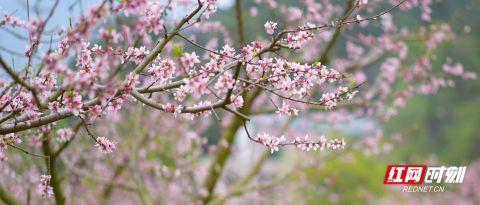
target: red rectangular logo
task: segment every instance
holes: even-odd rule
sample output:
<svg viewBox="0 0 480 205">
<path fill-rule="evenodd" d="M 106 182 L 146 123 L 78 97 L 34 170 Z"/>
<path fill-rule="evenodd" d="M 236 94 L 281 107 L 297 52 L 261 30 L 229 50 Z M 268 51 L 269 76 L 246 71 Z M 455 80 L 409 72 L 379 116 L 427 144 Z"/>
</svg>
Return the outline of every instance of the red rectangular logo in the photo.
<svg viewBox="0 0 480 205">
<path fill-rule="evenodd" d="M 427 167 L 426 165 L 389 165 L 387 168 L 384 180 L 384 184 L 422 184 L 425 176 L 425 174 Z"/>
</svg>

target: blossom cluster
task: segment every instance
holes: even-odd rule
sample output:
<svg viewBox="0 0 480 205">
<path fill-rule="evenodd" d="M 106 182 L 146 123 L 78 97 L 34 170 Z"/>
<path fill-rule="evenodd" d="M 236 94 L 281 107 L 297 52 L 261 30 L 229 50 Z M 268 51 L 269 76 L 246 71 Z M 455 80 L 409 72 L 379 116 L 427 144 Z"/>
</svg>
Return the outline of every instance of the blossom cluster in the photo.
<svg viewBox="0 0 480 205">
<path fill-rule="evenodd" d="M 104 137 L 97 137 L 95 146 L 98 150 L 104 154 L 107 154 L 111 153 L 115 150 L 116 146 L 116 144 L 115 143 L 110 141 L 108 138 Z"/>
<path fill-rule="evenodd" d="M 42 175 L 40 179 L 40 183 L 38 186 L 39 193 L 44 197 L 51 197 L 53 194 L 53 188 L 54 187 L 50 186 L 51 175 Z"/>
<path fill-rule="evenodd" d="M 3 25 L 10 25 L 14 27 L 16 26 L 21 27 L 26 27 L 26 23 L 22 21 L 22 20 L 17 17 L 10 15 L 12 14 L 4 13 L 3 16 L 4 17 L 0 19 L 0 26 Z"/>
<path fill-rule="evenodd" d="M 330 148 L 334 150 L 340 148 L 345 148 L 346 144 L 345 140 L 342 137 L 342 140 L 334 139 L 327 141 L 326 137 L 322 135 L 318 141 L 314 142 L 309 141 L 309 135 L 305 135 L 303 139 L 298 137 L 296 137 L 294 141 L 292 143 L 298 147 L 296 148 L 298 148 L 303 151 L 307 151 L 307 152 L 312 150 L 315 151 L 319 150 L 323 152 L 325 148 Z"/>
<path fill-rule="evenodd" d="M 267 21 L 264 25 L 266 31 L 269 35 L 273 35 L 275 32 L 277 25 L 277 23 L 269 21 Z"/>
<path fill-rule="evenodd" d="M 281 144 L 282 143 L 286 141 L 286 138 L 283 136 L 280 137 L 272 136 L 266 133 L 265 133 L 257 135 L 255 140 L 261 143 L 265 146 L 270 148 L 272 155 L 275 151 L 279 151 L 279 147 Z"/>
<path fill-rule="evenodd" d="M 334 139 L 327 141 L 326 137 L 322 135 L 318 141 L 311 141 L 309 135 L 305 135 L 303 138 L 297 137 L 292 141 L 288 143 L 285 136 L 278 137 L 265 133 L 261 134 L 258 134 L 254 140 L 262 144 L 270 149 L 272 154 L 277 151 L 279 151 L 279 146 L 292 145 L 296 146 L 300 150 L 308 152 L 313 150 L 314 151 L 324 151 L 325 148 L 329 148 L 334 150 L 340 148 L 345 148 L 346 144 L 345 140 L 342 137 L 342 140 Z"/>
</svg>

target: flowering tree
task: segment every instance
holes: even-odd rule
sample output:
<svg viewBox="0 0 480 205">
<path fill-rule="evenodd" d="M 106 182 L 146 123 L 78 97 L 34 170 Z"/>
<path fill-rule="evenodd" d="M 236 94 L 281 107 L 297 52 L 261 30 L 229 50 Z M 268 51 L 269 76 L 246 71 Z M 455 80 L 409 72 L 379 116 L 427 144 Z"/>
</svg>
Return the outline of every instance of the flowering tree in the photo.
<svg viewBox="0 0 480 205">
<path fill-rule="evenodd" d="M 155 204 L 164 200 L 174 203 L 223 203 L 234 196 L 276 185 L 250 186 L 250 182 L 259 172 L 269 155 L 288 145 L 304 151 L 345 148 L 346 143 L 344 138 L 309 137 L 309 130 L 289 132 L 288 127 L 296 115 L 330 125 L 369 116 L 383 122 L 397 114 L 397 110 L 414 94 L 434 94 L 440 88 L 454 85 L 453 78 L 474 79 L 476 74 L 463 69 L 462 65 L 447 59 L 440 72 L 433 65 L 435 47 L 441 42 L 455 38 L 449 26 L 430 24 L 430 0 L 392 0 L 387 3 L 380 1 L 346 0 L 344 5 L 337 5 L 329 1 L 304 0 L 291 7 L 272 0 L 259 0 L 247 5 L 239 0 L 235 1 L 235 31 L 230 32 L 223 21 L 213 20 L 218 9 L 216 0 L 185 1 L 181 0 L 158 1 L 142 0 L 102 1 L 71 22 L 69 27 L 52 31 L 48 25 L 59 4 L 57 0 L 45 16 L 27 17 L 26 21 L 7 11 L 0 20 L 0 27 L 26 40 L 27 46 L 22 56 L 28 60 L 20 71 L 2 55 L 0 62 L 3 72 L 0 100 L 0 161 L 6 174 L 22 173 L 22 177 L 0 180 L 18 192 L 0 186 L 0 199 L 7 204 L 16 204 L 33 199 L 39 203 L 47 203 L 48 199 L 40 198 L 54 196 L 56 204 L 75 203 L 134 203 Z M 227 192 L 217 192 L 228 158 L 235 149 L 234 140 L 240 131 L 253 143 L 269 148 L 242 179 L 235 181 Z M 271 113 L 288 119 L 284 130 L 260 129 L 258 134 L 251 131 L 253 116 L 271 116 Z M 264 23 L 261 35 L 250 35 L 246 31 L 250 23 L 245 21 L 247 14 L 254 16 L 262 14 L 259 9 L 282 14 Z M 406 12 L 419 8 L 424 26 L 417 28 L 395 24 L 393 12 L 400 10 Z M 210 145 L 199 135 L 220 120 L 223 132 L 216 146 Z M 370 147 L 369 152 L 377 153 L 381 134 L 378 134 L 351 147 Z M 44 167 L 32 162 L 20 170 L 15 167 L 24 162 L 29 162 L 32 158 L 45 160 Z M 205 151 L 213 154 L 209 167 L 201 167 Z M 87 191 L 88 184 L 77 183 L 83 176 L 93 181 L 93 191 Z M 408 52 L 412 42 L 423 47 L 419 53 Z M 36 183 L 39 191 L 30 193 L 30 185 Z M 133 199 L 122 195 L 122 191 L 135 194 Z M 346 47 L 340 52 L 333 51 L 341 45 Z M 179 18 L 172 14 L 187 11 Z M 212 33 L 215 37 L 208 40 L 206 36 Z M 81 134 L 89 137 L 76 140 Z M 86 192 L 80 196 L 74 196 L 78 192 Z"/>
</svg>

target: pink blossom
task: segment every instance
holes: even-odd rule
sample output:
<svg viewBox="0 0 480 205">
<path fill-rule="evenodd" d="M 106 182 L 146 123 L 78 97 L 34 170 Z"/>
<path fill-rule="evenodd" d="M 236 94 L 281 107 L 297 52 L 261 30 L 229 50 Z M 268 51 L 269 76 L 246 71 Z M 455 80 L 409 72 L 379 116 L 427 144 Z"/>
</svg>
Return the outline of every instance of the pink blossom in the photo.
<svg viewBox="0 0 480 205">
<path fill-rule="evenodd" d="M 227 72 L 228 73 L 225 73 L 219 77 L 215 85 L 214 86 L 215 89 L 221 91 L 219 92 L 225 93 L 230 89 L 232 89 L 235 83 L 235 80 L 234 80 L 232 75 L 231 74 Z"/>
<path fill-rule="evenodd" d="M 282 103 L 282 107 L 278 108 L 279 109 L 275 112 L 280 116 L 285 115 L 289 116 L 294 115 L 294 116 L 298 115 L 298 110 L 296 108 L 292 107 L 288 104 L 284 102 Z"/>
<path fill-rule="evenodd" d="M 443 66 L 443 70 L 447 73 L 458 76 L 462 75 L 464 73 L 464 69 L 462 65 L 463 64 L 458 63 L 454 65 L 453 66 L 449 64 L 444 64 Z"/>
<path fill-rule="evenodd" d="M 127 74 L 124 86 L 124 89 L 126 93 L 130 93 L 135 87 L 138 82 L 139 76 L 137 74 L 133 73 L 132 73 L 128 75 Z"/>
<path fill-rule="evenodd" d="M 87 42 L 83 42 L 80 46 L 80 50 L 76 60 L 76 66 L 79 66 L 79 69 L 84 70 L 90 70 L 91 66 L 92 68 L 93 60 L 91 56 L 91 50 L 87 47 L 89 47 L 89 43 Z"/>
<path fill-rule="evenodd" d="M 17 26 L 22 27 L 26 27 L 25 22 L 24 22 L 18 18 L 7 13 L 4 13 L 3 17 L 4 18 L 0 20 L 0 26 L 3 25 L 12 25 L 13 27 Z"/>
<path fill-rule="evenodd" d="M 83 105 L 82 100 L 82 96 L 79 94 L 75 92 L 69 92 L 64 98 L 64 103 L 66 106 L 66 110 L 71 112 L 75 115 L 78 116 L 82 111 L 82 107 Z"/>
<path fill-rule="evenodd" d="M 211 73 L 216 72 L 220 70 L 220 62 L 217 60 L 213 58 L 211 58 L 210 61 L 203 66 L 202 67 L 202 71 L 200 72 L 204 72 Z"/>
<path fill-rule="evenodd" d="M 39 193 L 40 193 L 42 197 L 51 197 L 53 194 L 53 187 L 50 186 L 51 175 L 41 175 L 40 184 L 38 185 Z"/>
<path fill-rule="evenodd" d="M 276 22 L 268 21 L 264 24 L 265 29 L 268 34 L 273 35 L 275 32 L 276 26 L 277 28 L 277 24 Z"/>
<path fill-rule="evenodd" d="M 322 135 L 319 140 L 318 142 L 309 142 L 310 138 L 309 135 L 304 135 L 306 136 L 302 139 L 298 137 L 296 138 L 295 139 L 293 143 L 296 144 L 297 148 L 303 151 L 304 151 L 308 152 L 312 150 L 317 151 L 317 150 L 324 151 L 324 150 L 326 146 L 326 140 L 325 136 Z"/>
<path fill-rule="evenodd" d="M 230 99 L 232 103 L 235 108 L 239 108 L 243 107 L 244 101 L 243 97 L 241 96 L 231 96 Z"/>
<path fill-rule="evenodd" d="M 186 96 L 190 91 L 187 86 L 183 85 L 181 87 L 180 85 L 180 89 L 179 87 L 174 94 L 174 96 L 175 100 L 176 100 L 180 102 L 182 102 L 185 98 Z"/>
<path fill-rule="evenodd" d="M 247 62 L 253 58 L 255 51 L 254 47 L 253 47 L 249 45 L 246 46 L 242 48 L 242 53 L 243 57 L 242 58 L 243 62 Z"/>
<path fill-rule="evenodd" d="M 129 47 L 123 56 L 122 60 L 122 64 L 126 61 L 132 61 L 138 64 L 149 54 L 149 51 L 143 46 L 139 48 Z"/>
<path fill-rule="evenodd" d="M 432 0 L 420 0 L 421 8 L 421 13 L 422 11 L 421 17 L 423 21 L 429 22 L 431 21 L 431 17 L 432 9 L 430 7 L 432 3 Z"/>
<path fill-rule="evenodd" d="M 235 49 L 231 47 L 227 44 L 228 45 L 224 45 L 221 52 L 222 54 L 227 56 L 234 57 L 235 57 L 235 53 L 236 53 Z"/>
<path fill-rule="evenodd" d="M 184 79 L 185 87 L 185 89 L 187 89 L 192 92 L 198 97 L 199 97 L 204 94 L 209 92 L 209 90 L 207 88 L 207 84 L 209 80 L 209 78 L 205 76 L 201 75 L 192 79 Z"/>
<path fill-rule="evenodd" d="M 324 102 L 325 105 L 327 110 L 330 110 L 337 105 L 336 93 L 323 93 L 322 96 L 321 101 Z"/>
<path fill-rule="evenodd" d="M 168 103 L 165 105 L 163 105 L 163 110 L 164 108 L 165 112 L 168 112 L 173 113 L 175 110 L 175 105 L 173 104 Z"/>
<path fill-rule="evenodd" d="M 316 151 L 321 150 L 319 151 L 324 151 L 325 148 L 329 148 L 334 150 L 337 149 L 341 148 L 345 148 L 346 143 L 344 139 L 340 140 L 336 139 L 333 139 L 327 142 L 327 140 L 325 136 L 324 135 L 320 136 L 319 140 L 317 141 L 311 141 L 309 135 L 305 135 L 304 138 L 301 138 L 297 137 L 292 143 L 296 145 L 300 150 L 309 152 L 310 150 Z"/>
<path fill-rule="evenodd" d="M 273 136 L 270 135 L 266 133 L 265 133 L 257 135 L 257 138 L 255 139 L 267 147 L 269 147 L 271 151 L 272 155 L 275 151 L 279 151 L 279 144 L 280 144 L 286 140 L 284 136 L 280 137 L 280 138 Z"/>
<path fill-rule="evenodd" d="M 329 147 L 335 150 L 335 149 L 344 148 L 345 148 L 346 144 L 345 140 L 342 137 L 342 140 L 334 139 L 329 141 L 331 142 L 327 143 L 327 147 Z"/>
<path fill-rule="evenodd" d="M 56 139 L 60 142 L 65 142 L 70 140 L 74 133 L 73 132 L 70 128 L 61 128 L 63 129 L 58 129 L 57 132 L 58 138 Z"/>
<path fill-rule="evenodd" d="M 311 32 L 307 31 L 300 31 L 293 34 L 292 33 L 288 33 L 286 38 L 282 40 L 284 41 L 283 42 L 291 48 L 299 48 L 303 46 L 305 42 L 312 39 L 313 38 L 313 34 Z"/>
<path fill-rule="evenodd" d="M 206 4 L 207 4 L 205 12 L 202 14 L 206 17 L 205 18 L 209 19 L 210 15 L 211 15 L 217 11 L 217 0 L 205 0 Z"/>
<path fill-rule="evenodd" d="M 112 142 L 108 139 L 104 137 L 97 137 L 95 146 L 98 150 L 104 154 L 108 154 L 113 152 L 114 151 L 116 147 L 115 143 Z"/>
<path fill-rule="evenodd" d="M 90 120 L 93 120 L 101 115 L 103 111 L 101 106 L 100 105 L 96 105 L 94 106 L 88 110 L 88 116 Z"/>
<path fill-rule="evenodd" d="M 148 72 L 156 78 L 158 78 L 163 82 L 167 81 L 172 78 L 176 70 L 175 64 L 172 60 L 166 59 L 159 61 L 158 65 L 154 65 L 148 69 Z"/>
<path fill-rule="evenodd" d="M 346 97 L 347 95 L 347 100 L 352 100 L 358 92 L 359 91 L 354 91 L 352 92 L 347 94 Z"/>
<path fill-rule="evenodd" d="M 195 64 L 200 63 L 199 55 L 198 57 L 195 52 L 191 52 L 193 53 L 185 53 L 184 56 L 181 57 L 180 60 L 183 66 L 187 71 L 192 68 Z"/>
<path fill-rule="evenodd" d="M 174 117 L 177 118 L 177 117 L 182 111 L 184 107 L 182 105 L 178 105 L 176 106 L 175 107 L 173 113 Z"/>
</svg>

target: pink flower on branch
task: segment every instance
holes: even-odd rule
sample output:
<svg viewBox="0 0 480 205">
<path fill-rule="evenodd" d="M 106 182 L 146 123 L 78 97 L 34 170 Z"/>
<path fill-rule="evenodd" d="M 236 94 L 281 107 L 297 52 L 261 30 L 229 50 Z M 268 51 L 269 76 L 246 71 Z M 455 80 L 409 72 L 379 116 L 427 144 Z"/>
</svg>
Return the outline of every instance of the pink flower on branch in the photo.
<svg viewBox="0 0 480 205">
<path fill-rule="evenodd" d="M 275 32 L 276 26 L 277 28 L 277 23 L 271 21 L 267 21 L 264 25 L 265 29 L 268 34 L 273 35 Z"/>
<path fill-rule="evenodd" d="M 255 140 L 260 143 L 261 143 L 267 147 L 269 147 L 271 150 L 272 155 L 275 151 L 279 151 L 279 145 L 286 140 L 284 136 L 280 137 L 278 137 L 272 136 L 266 133 L 262 133 L 264 134 L 259 134 Z"/>
<path fill-rule="evenodd" d="M 53 187 L 50 186 L 51 175 L 42 175 L 40 180 L 40 184 L 38 186 L 39 193 L 40 193 L 42 197 L 49 197 L 53 196 Z"/>
<path fill-rule="evenodd" d="M 200 63 L 199 55 L 198 57 L 195 52 L 191 52 L 193 53 L 185 53 L 184 56 L 181 57 L 180 60 L 183 66 L 186 70 L 187 72 L 196 64 Z"/>
<path fill-rule="evenodd" d="M 327 141 L 326 137 L 322 135 L 319 139 L 315 141 L 310 139 L 309 135 L 305 135 L 303 138 L 297 137 L 292 142 L 287 142 L 286 136 L 277 137 L 264 133 L 262 134 L 258 134 L 256 138 L 249 138 L 258 143 L 260 143 L 267 147 L 271 149 L 272 155 L 275 151 L 279 151 L 279 146 L 286 146 L 291 145 L 295 146 L 302 151 L 308 152 L 313 150 L 314 151 L 323 151 L 327 148 L 334 150 L 341 148 L 345 148 L 346 144 L 345 140 L 343 138 L 342 140 L 334 139 Z M 246 135 L 249 135 L 248 130 Z"/>
<path fill-rule="evenodd" d="M 65 108 L 66 110 L 71 112 L 75 115 L 78 116 L 82 111 L 83 102 L 82 101 L 82 96 L 76 92 L 70 92 L 68 93 L 67 93 L 64 100 Z"/>
<path fill-rule="evenodd" d="M 282 103 L 282 107 L 278 108 L 279 109 L 275 112 L 280 116 L 285 115 L 289 116 L 294 115 L 294 116 L 298 115 L 298 109 L 295 108 L 290 106 L 290 105 L 284 102 Z"/>
<path fill-rule="evenodd" d="M 233 77 L 230 73 L 226 72 L 218 78 L 217 82 L 214 86 L 214 88 L 222 93 L 226 93 L 228 90 L 233 88 L 235 84 L 235 81 Z"/>
<path fill-rule="evenodd" d="M 112 142 L 108 139 L 104 137 L 97 137 L 95 146 L 101 153 L 105 154 L 109 154 L 113 152 L 116 148 L 116 144 Z"/>
</svg>

